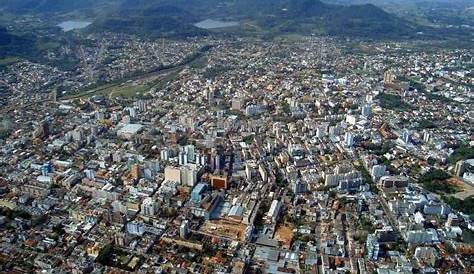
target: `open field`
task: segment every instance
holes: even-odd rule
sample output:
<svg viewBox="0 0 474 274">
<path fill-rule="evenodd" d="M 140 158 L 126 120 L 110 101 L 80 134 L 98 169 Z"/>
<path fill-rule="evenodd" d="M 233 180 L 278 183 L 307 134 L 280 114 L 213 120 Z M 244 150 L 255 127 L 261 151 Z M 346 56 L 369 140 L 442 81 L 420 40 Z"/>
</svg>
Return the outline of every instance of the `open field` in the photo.
<svg viewBox="0 0 474 274">
<path fill-rule="evenodd" d="M 463 200 L 469 197 L 474 195 L 474 186 L 471 185 L 467 183 L 460 179 L 456 178 L 451 178 L 447 180 L 447 183 L 454 185 L 459 189 L 459 192 L 456 193 L 450 196 L 453 196 L 459 199 Z"/>
</svg>

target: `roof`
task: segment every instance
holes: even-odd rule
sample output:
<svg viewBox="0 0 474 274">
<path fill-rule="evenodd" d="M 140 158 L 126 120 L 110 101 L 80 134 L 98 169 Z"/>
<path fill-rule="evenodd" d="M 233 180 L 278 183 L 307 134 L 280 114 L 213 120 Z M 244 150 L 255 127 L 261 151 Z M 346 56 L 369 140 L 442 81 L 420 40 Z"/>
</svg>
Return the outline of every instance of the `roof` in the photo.
<svg viewBox="0 0 474 274">
<path fill-rule="evenodd" d="M 231 216 L 240 216 L 238 217 L 242 216 L 243 212 L 243 207 L 239 206 L 235 206 L 237 205 L 233 206 L 230 210 L 228 215 Z"/>
<path fill-rule="evenodd" d="M 139 124 L 125 124 L 122 128 L 117 131 L 117 134 L 136 134 L 143 129 L 143 125 Z"/>
</svg>

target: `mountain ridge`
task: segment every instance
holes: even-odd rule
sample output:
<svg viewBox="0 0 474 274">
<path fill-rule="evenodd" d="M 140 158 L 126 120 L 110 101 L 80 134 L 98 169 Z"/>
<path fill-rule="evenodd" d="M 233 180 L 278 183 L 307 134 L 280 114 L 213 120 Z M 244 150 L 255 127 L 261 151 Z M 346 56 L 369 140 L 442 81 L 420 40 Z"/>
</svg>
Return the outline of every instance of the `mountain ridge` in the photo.
<svg viewBox="0 0 474 274">
<path fill-rule="evenodd" d="M 347 6 L 327 4 L 317 0 L 262 0 L 258 1 L 250 0 L 224 0 L 154 0 L 150 1 L 136 0 L 125 0 L 119 7 L 117 11 L 111 13 L 105 17 L 117 18 L 117 14 L 127 14 L 134 21 L 143 21 L 143 34 L 157 34 L 155 25 L 153 30 L 147 26 L 154 26 L 146 22 L 172 20 L 172 24 L 166 24 L 167 27 L 176 28 L 175 34 L 191 34 L 198 32 L 193 24 L 200 20 L 211 18 L 226 18 L 239 21 L 251 21 L 255 23 L 261 28 L 269 32 L 280 33 L 292 32 L 304 34 L 319 33 L 334 35 L 375 38 L 395 38 L 412 35 L 414 31 L 413 26 L 371 4 L 352 6 Z M 111 27 L 106 20 L 99 20 L 90 27 L 95 31 L 104 30 L 110 30 L 117 31 L 117 28 Z M 150 14 L 150 11 L 163 9 L 172 10 L 172 14 Z M 123 24 L 123 32 L 135 32 L 135 27 L 130 28 Z"/>
</svg>

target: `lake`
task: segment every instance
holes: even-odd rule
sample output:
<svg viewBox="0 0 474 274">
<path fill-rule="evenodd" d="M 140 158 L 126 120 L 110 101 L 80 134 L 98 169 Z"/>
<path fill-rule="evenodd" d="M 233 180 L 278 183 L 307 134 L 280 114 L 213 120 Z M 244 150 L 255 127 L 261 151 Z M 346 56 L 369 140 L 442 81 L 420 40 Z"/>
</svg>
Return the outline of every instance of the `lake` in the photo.
<svg viewBox="0 0 474 274">
<path fill-rule="evenodd" d="M 59 27 L 65 32 L 71 31 L 72 30 L 81 29 L 86 27 L 90 25 L 93 22 L 83 21 L 74 21 L 70 20 L 72 21 L 64 21 L 57 25 Z"/>
<path fill-rule="evenodd" d="M 235 21 L 225 21 L 209 19 L 206 19 L 193 25 L 199 28 L 206 29 L 211 29 L 224 28 L 238 26 L 239 24 L 239 22 Z"/>
</svg>

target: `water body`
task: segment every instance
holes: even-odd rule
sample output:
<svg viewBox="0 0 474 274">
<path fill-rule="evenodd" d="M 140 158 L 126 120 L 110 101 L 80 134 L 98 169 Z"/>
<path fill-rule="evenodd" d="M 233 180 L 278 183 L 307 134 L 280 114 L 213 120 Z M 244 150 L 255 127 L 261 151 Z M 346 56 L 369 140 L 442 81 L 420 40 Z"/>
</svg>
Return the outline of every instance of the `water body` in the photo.
<svg viewBox="0 0 474 274">
<path fill-rule="evenodd" d="M 204 20 L 193 25 L 199 28 L 206 29 L 211 29 L 224 28 L 238 26 L 239 24 L 239 22 L 235 21 L 225 21 L 219 20 L 208 19 Z"/>
<path fill-rule="evenodd" d="M 72 30 L 81 29 L 86 27 L 90 25 L 93 22 L 85 21 L 74 21 L 70 20 L 72 21 L 64 21 L 57 25 L 59 27 L 65 32 L 67 32 Z"/>
</svg>

